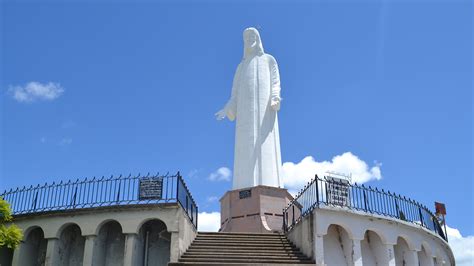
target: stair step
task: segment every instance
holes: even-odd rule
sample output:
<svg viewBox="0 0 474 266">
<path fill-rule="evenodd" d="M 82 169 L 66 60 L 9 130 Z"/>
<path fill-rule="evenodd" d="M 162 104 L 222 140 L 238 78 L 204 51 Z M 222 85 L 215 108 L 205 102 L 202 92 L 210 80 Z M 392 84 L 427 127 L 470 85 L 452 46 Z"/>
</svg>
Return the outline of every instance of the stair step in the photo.
<svg viewBox="0 0 474 266">
<path fill-rule="evenodd" d="M 286 237 L 282 236 L 229 236 L 220 236 L 210 235 L 206 236 L 198 235 L 197 234 L 196 239 L 235 239 L 239 240 L 239 239 L 243 240 L 250 239 L 262 239 L 277 240 L 286 239 Z"/>
<path fill-rule="evenodd" d="M 267 241 L 269 240 L 237 240 L 237 241 L 222 239 L 211 240 L 205 239 L 206 240 L 200 239 L 195 239 L 194 242 L 197 243 L 218 243 L 222 244 L 229 243 L 249 243 L 254 244 L 252 243 L 259 244 L 288 244 L 291 243 L 287 240 Z"/>
<path fill-rule="evenodd" d="M 246 262 L 248 263 L 230 262 L 223 263 L 221 262 L 172 262 L 168 263 L 168 266 L 176 266 L 197 265 L 211 265 L 218 266 L 216 265 L 225 266 L 229 265 L 234 266 L 267 266 L 271 265 L 267 263 L 252 263 Z M 295 263 L 277 262 L 271 263 L 273 264 L 278 264 L 278 266 L 294 266 L 296 264 Z M 312 265 L 316 266 L 317 265 L 313 262 L 299 262 L 301 263 L 296 263 L 297 264 Z"/>
<path fill-rule="evenodd" d="M 206 237 L 198 236 L 194 239 L 197 240 L 220 240 L 239 241 L 282 241 L 287 240 L 286 238 L 282 237 L 275 238 L 265 237 L 257 237 L 259 238 L 253 237 L 218 237 L 212 236 Z"/>
<path fill-rule="evenodd" d="M 314 261 L 306 256 L 295 246 L 289 241 L 285 235 L 277 233 L 231 233 L 199 232 L 187 251 L 179 258 L 178 263 L 170 263 L 169 266 L 188 265 L 270 265 L 276 264 L 280 265 L 309 264 L 314 264 Z"/>
<path fill-rule="evenodd" d="M 307 258 L 306 257 L 302 255 L 298 256 L 288 255 L 272 254 L 260 253 L 252 254 L 250 257 L 249 254 L 242 253 L 240 254 L 213 254 L 215 255 L 207 254 L 186 254 L 181 256 L 182 259 L 193 258 L 207 258 L 205 259 L 214 258 L 236 259 L 246 258 L 253 257 L 251 258 L 264 259 L 293 259 L 304 260 Z"/>
<path fill-rule="evenodd" d="M 289 255 L 303 255 L 303 253 L 299 251 L 287 250 L 215 250 L 194 249 L 186 251 L 186 254 L 206 254 L 211 255 L 216 254 L 237 254 L 244 253 L 250 255 L 254 254 L 255 253 L 276 254 Z"/>
<path fill-rule="evenodd" d="M 276 263 L 280 262 L 289 263 L 307 262 L 309 263 L 313 262 L 314 263 L 312 260 L 308 259 L 277 259 L 261 258 L 263 259 L 257 258 L 235 258 L 231 259 L 219 258 L 181 258 L 180 257 L 179 262 L 232 262 L 236 263 L 238 262 L 242 263 L 245 262 L 251 262 L 272 263 Z"/>
<path fill-rule="evenodd" d="M 289 243 L 241 243 L 237 242 L 231 243 L 232 242 L 226 243 L 221 243 L 209 241 L 204 242 L 198 241 L 194 241 L 192 246 L 212 246 L 227 247 L 231 246 L 254 247 L 293 247 L 293 245 Z"/>
<path fill-rule="evenodd" d="M 258 236 L 280 236 L 285 237 L 285 235 L 280 233 L 262 233 L 244 232 L 202 232 L 198 232 L 198 235 L 208 235 L 227 236 L 229 235 L 234 236 Z"/>
<path fill-rule="evenodd" d="M 282 250 L 288 250 L 299 251 L 299 249 L 295 247 L 291 246 L 280 246 L 276 247 L 258 246 L 225 246 L 225 247 L 221 245 L 193 245 L 187 250 L 200 250 L 204 249 L 213 250 L 273 250 L 277 251 Z"/>
</svg>

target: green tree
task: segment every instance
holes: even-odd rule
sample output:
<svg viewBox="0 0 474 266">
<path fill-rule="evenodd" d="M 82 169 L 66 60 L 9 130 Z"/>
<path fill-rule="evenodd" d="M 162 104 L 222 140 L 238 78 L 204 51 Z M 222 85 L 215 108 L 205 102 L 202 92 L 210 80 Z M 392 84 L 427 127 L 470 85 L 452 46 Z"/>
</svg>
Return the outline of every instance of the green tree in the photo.
<svg viewBox="0 0 474 266">
<path fill-rule="evenodd" d="M 5 247 L 11 249 L 15 249 L 20 243 L 23 237 L 22 230 L 17 226 L 13 224 L 6 226 L 5 223 L 12 221 L 11 209 L 9 203 L 0 197 L 0 248 Z"/>
</svg>

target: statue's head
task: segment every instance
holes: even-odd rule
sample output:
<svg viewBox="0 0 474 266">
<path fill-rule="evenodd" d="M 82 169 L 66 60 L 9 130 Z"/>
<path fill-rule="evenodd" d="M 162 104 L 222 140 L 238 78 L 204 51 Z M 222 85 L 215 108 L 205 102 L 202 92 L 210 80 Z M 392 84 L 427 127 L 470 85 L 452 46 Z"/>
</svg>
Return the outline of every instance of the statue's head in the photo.
<svg viewBox="0 0 474 266">
<path fill-rule="evenodd" d="M 244 44 L 244 58 L 248 57 L 249 56 L 259 55 L 264 53 L 263 46 L 260 37 L 259 33 L 256 28 L 251 27 L 244 30 L 243 34 Z"/>
</svg>

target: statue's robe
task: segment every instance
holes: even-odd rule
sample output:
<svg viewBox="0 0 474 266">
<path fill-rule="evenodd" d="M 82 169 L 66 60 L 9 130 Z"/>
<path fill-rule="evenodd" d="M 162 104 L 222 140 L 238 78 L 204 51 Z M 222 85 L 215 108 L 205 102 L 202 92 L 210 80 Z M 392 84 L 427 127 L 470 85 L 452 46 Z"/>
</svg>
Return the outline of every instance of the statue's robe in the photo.
<svg viewBox="0 0 474 266">
<path fill-rule="evenodd" d="M 277 187 L 283 187 L 281 173 L 281 158 L 277 112 L 271 106 L 271 98 L 280 99 L 280 81 L 278 68 L 275 58 L 262 52 L 244 57 L 237 69 L 234 78 L 231 98 L 227 104 L 225 109 L 227 117 L 231 120 L 236 120 L 234 166 L 233 183 L 233 189 L 237 189 L 262 185 Z"/>
</svg>

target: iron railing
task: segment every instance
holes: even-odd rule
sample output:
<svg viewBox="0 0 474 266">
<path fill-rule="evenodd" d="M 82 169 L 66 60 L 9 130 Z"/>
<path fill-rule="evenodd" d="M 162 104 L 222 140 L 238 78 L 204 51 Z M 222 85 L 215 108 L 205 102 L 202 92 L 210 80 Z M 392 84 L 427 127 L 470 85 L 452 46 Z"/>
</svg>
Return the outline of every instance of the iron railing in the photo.
<svg viewBox="0 0 474 266">
<path fill-rule="evenodd" d="M 365 212 L 394 218 L 419 225 L 432 231 L 447 241 L 447 238 L 435 216 L 427 207 L 411 199 L 385 190 L 357 184 L 352 184 L 346 181 L 329 178 L 325 177 L 321 180 L 316 174 L 315 178 L 306 185 L 289 204 L 283 211 L 283 227 L 284 231 L 289 231 L 306 216 L 321 205 L 337 207 L 361 211 Z"/>
<path fill-rule="evenodd" d="M 106 206 L 127 205 L 159 204 L 168 203 L 177 203 L 182 207 L 193 224 L 197 229 L 198 212 L 198 208 L 180 173 L 173 175 L 152 175 L 148 174 L 145 176 L 131 176 L 106 177 L 78 180 L 71 180 L 64 182 L 48 184 L 12 189 L 1 194 L 0 196 L 11 204 L 12 214 L 17 215 L 55 211 L 62 211 L 75 209 L 94 208 Z M 156 190 L 160 192 L 158 197 L 144 197 L 140 193 L 139 189 L 140 185 L 144 180 L 156 180 L 159 187 L 161 187 Z"/>
</svg>

